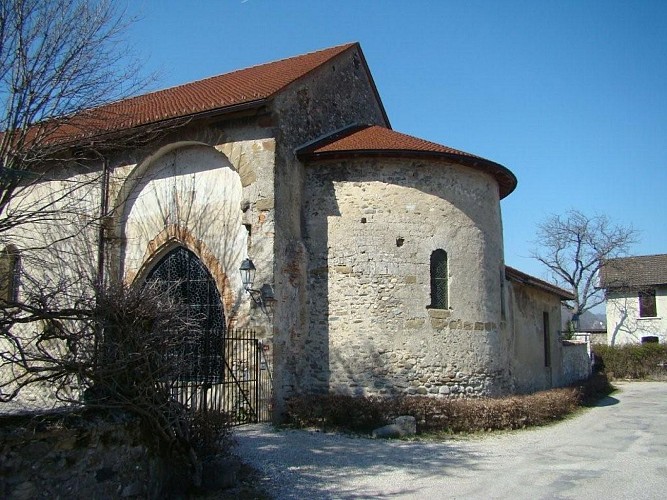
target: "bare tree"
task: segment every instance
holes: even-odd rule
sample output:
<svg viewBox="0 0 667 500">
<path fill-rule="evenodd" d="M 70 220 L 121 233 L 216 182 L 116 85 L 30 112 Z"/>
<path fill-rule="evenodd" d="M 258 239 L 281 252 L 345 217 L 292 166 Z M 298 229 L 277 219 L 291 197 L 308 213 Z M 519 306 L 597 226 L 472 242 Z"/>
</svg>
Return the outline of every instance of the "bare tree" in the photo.
<svg viewBox="0 0 667 500">
<path fill-rule="evenodd" d="M 197 456 L 196 441 L 224 424 L 225 415 L 178 403 L 184 381 L 191 380 L 204 339 L 200 322 L 167 290 L 152 290 L 149 285 L 129 287 L 102 280 L 107 233 L 114 188 L 108 158 L 124 158 L 128 149 L 141 148 L 170 129 L 188 122 L 188 118 L 134 123 L 133 99 L 120 100 L 139 91 L 146 83 L 136 78 L 140 74 L 127 58 L 122 36 L 128 22 L 114 0 L 3 0 L 0 4 L 0 212 L 0 403 L 13 404 L 27 393 L 32 397 L 46 385 L 48 396 L 66 404 L 126 410 L 144 419 L 145 438 L 192 466 L 194 483 L 201 481 L 201 456 Z M 20 293 L 16 293 L 17 278 L 20 274 Z M 189 212 L 175 214 L 190 219 Z"/>
<path fill-rule="evenodd" d="M 43 225 L 61 221 L 73 204 L 67 204 L 73 192 L 81 188 L 81 182 L 63 182 L 58 191 L 45 199 L 30 195 L 41 180 L 54 178 L 67 179 L 66 162 L 73 168 L 83 160 L 96 157 L 96 148 L 81 148 L 83 138 L 90 147 L 90 138 L 98 136 L 108 122 L 114 108 L 101 106 L 136 93 L 147 82 L 139 77 L 138 65 L 128 57 L 127 45 L 122 42 L 122 36 L 128 24 L 123 13 L 112 0 L 3 0 L 0 8 L 0 235 L 28 222 Z M 98 181 L 90 177 L 85 181 L 92 185 Z M 22 203 L 12 202 L 21 197 Z"/>
<path fill-rule="evenodd" d="M 607 259 L 625 255 L 632 244 L 637 242 L 638 232 L 630 226 L 615 224 L 605 215 L 588 216 L 577 210 L 570 210 L 564 216 L 552 215 L 539 224 L 536 243 L 539 247 L 531 255 L 549 269 L 551 279 L 559 285 L 573 292 L 575 296 L 573 315 L 575 321 L 583 313 L 604 302 L 604 295 L 596 286 L 601 265 Z"/>
<path fill-rule="evenodd" d="M 107 174 L 102 152 L 144 143 L 167 127 L 159 124 L 139 131 L 125 122 L 129 108 L 117 105 L 119 100 L 134 94 L 146 84 L 121 39 L 129 22 L 113 0 L 3 0 L 0 4 L 0 251 L 12 269 L 21 257 L 21 294 L 3 293 L 0 299 L 0 403 L 14 401 L 23 390 L 47 384 L 60 402 L 126 410 L 140 416 L 159 445 L 188 458 L 195 470 L 199 467 L 190 436 L 193 415 L 171 397 L 174 382 L 187 375 L 180 352 L 201 342 L 201 335 L 169 293 L 148 287 L 128 289 L 119 285 L 105 285 L 99 278 L 102 221 L 111 208 L 104 205 Z M 16 284 L 5 280 L 3 291 Z M 131 129 L 132 142 L 123 130 Z"/>
<path fill-rule="evenodd" d="M 0 329 L 3 339 L 0 355 L 0 373 L 11 373 L 11 377 L 0 377 L 0 402 L 9 402 L 24 389 L 32 390 L 37 384 L 47 384 L 60 403 L 108 410 L 119 409 L 138 416 L 146 424 L 144 434 L 147 444 L 174 460 L 183 461 L 190 466 L 194 483 L 198 485 L 201 480 L 201 458 L 193 432 L 198 428 L 198 413 L 186 408 L 172 396 L 182 389 L 183 380 L 188 380 L 198 360 L 197 352 L 204 341 L 204 334 L 196 318 L 186 313 L 184 305 L 173 298 L 175 294 L 157 284 L 141 287 L 109 286 L 95 294 L 95 299 L 82 297 L 69 307 L 62 307 L 59 295 L 68 291 L 57 287 L 41 288 L 41 293 L 15 305 L 8 313 L 0 316 Z"/>
</svg>

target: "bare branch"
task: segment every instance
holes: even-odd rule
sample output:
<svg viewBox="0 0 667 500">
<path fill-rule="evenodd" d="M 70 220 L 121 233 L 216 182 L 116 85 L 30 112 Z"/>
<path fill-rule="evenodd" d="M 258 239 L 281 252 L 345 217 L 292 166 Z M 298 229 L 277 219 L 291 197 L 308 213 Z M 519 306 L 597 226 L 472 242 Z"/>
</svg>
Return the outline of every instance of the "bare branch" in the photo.
<svg viewBox="0 0 667 500">
<path fill-rule="evenodd" d="M 549 217 L 538 226 L 536 244 L 538 248 L 531 255 L 550 270 L 552 280 L 559 285 L 572 291 L 575 295 L 574 314 L 578 316 L 603 302 L 605 296 L 596 288 L 600 266 L 607 259 L 627 254 L 630 247 L 637 241 L 638 233 L 631 226 L 615 225 L 605 215 L 588 216 L 576 210 L 571 210 L 563 216 L 553 215 Z"/>
</svg>

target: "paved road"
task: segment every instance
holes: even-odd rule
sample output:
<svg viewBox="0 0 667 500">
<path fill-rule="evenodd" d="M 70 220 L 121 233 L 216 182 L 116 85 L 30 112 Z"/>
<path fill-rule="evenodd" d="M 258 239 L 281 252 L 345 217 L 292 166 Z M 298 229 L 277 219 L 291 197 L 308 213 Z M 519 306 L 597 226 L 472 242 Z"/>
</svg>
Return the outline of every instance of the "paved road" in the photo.
<svg viewBox="0 0 667 500">
<path fill-rule="evenodd" d="M 620 390 L 597 406 L 572 419 L 544 428 L 464 440 L 432 442 L 383 441 L 304 431 L 274 431 L 268 426 L 250 426 L 237 429 L 238 453 L 261 470 L 270 491 L 279 499 L 354 498 L 510 498 L 514 499 L 563 498 L 609 499 L 624 498 L 667 498 L 667 383 L 658 382 L 617 383 Z"/>
</svg>

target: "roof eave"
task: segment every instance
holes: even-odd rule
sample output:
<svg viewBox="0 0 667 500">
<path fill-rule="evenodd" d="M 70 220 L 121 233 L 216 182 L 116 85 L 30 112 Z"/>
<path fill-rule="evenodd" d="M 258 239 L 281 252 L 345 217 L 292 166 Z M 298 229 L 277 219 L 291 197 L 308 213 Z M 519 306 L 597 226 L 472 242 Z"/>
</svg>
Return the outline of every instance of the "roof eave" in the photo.
<svg viewBox="0 0 667 500">
<path fill-rule="evenodd" d="M 262 98 L 246 102 L 188 114 L 162 118 L 150 121 L 146 123 L 102 131 L 88 135 L 83 134 L 72 137 L 71 140 L 54 142 L 52 146 L 57 148 L 78 147 L 84 144 L 96 143 L 118 135 L 122 136 L 139 131 L 149 131 L 156 128 L 163 127 L 167 128 L 181 126 L 193 120 L 204 119 L 224 115 L 229 115 L 253 109 L 258 109 L 268 104 L 271 98 Z"/>
<path fill-rule="evenodd" d="M 305 161 L 312 161 L 351 158 L 373 157 L 404 158 L 419 158 L 442 159 L 483 171 L 495 177 L 498 181 L 500 189 L 500 199 L 504 198 L 513 192 L 517 185 L 517 179 L 509 169 L 495 162 L 481 158 L 453 153 L 404 149 L 398 150 L 384 149 L 345 150 L 335 151 L 313 152 L 303 148 L 296 153 L 299 159 Z"/>
<path fill-rule="evenodd" d="M 557 296 L 562 300 L 575 300 L 576 296 L 572 293 L 557 286 L 539 279 L 533 276 L 529 275 L 509 266 L 505 266 L 505 273 L 506 279 L 531 286 L 538 288 L 546 292 Z"/>
<path fill-rule="evenodd" d="M 648 289 L 662 287 L 667 287 L 667 283 L 637 283 L 615 284 L 601 284 L 595 288 L 597 289 L 618 292 L 620 291 L 625 292 L 635 292 Z"/>
</svg>

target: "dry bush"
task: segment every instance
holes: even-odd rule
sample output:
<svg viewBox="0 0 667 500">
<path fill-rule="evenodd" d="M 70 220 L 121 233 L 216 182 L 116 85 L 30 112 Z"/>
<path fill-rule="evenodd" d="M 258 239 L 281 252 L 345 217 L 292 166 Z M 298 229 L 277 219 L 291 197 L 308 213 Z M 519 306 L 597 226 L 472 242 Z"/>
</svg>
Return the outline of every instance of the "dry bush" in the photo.
<svg viewBox="0 0 667 500">
<path fill-rule="evenodd" d="M 190 428 L 190 442 L 196 452 L 199 459 L 204 461 L 216 456 L 220 453 L 221 449 L 229 447 L 230 433 L 229 435 L 230 425 L 229 419 L 224 413 L 217 411 L 197 411 L 192 414 Z"/>
<path fill-rule="evenodd" d="M 554 389 L 527 395 L 518 395 L 501 398 L 451 399 L 410 396 L 395 398 L 359 397 L 331 394 L 290 398 L 287 407 L 288 425 L 299 427 L 315 427 L 365 433 L 391 422 L 396 416 L 409 415 L 416 417 L 418 433 L 431 432 L 449 432 L 453 433 L 519 429 L 524 427 L 544 425 L 567 417 L 582 404 L 609 393 L 612 389 L 604 376 L 598 375 L 579 387 Z"/>
<path fill-rule="evenodd" d="M 357 432 L 368 432 L 386 423 L 387 419 L 387 406 L 391 404 L 391 400 L 375 397 L 358 397 L 336 394 L 328 394 L 326 395 L 310 395 L 291 398 L 287 403 L 288 425 L 293 425 L 297 427 L 314 427 L 347 429 Z"/>
<path fill-rule="evenodd" d="M 203 333 L 197 322 L 169 292 L 153 286 L 131 288 L 120 285 L 106 287 L 94 297 L 82 298 L 71 307 L 60 306 L 57 291 L 27 297 L 26 303 L 15 303 L 0 316 L 0 333 L 4 348 L 0 350 L 0 369 L 14 375 L 0 382 L 0 400 L 10 401 L 37 385 L 47 385 L 60 401 L 75 407 L 126 412 L 141 418 L 144 443 L 173 463 L 175 467 L 188 469 L 194 485 L 201 483 L 202 458 L 213 453 L 226 422 L 212 414 L 198 414 L 176 400 L 173 386 L 182 378 L 190 375 L 192 361 L 202 340 Z"/>
</svg>

